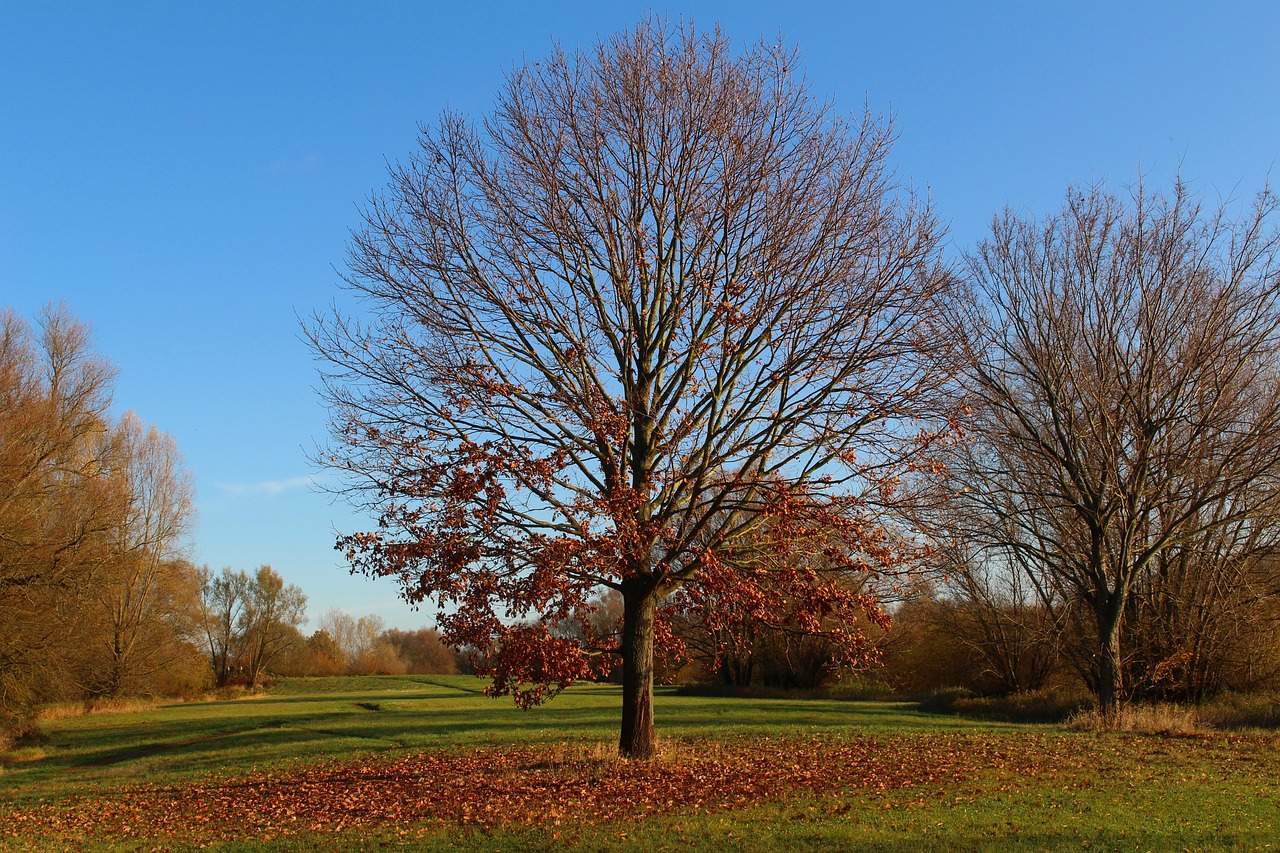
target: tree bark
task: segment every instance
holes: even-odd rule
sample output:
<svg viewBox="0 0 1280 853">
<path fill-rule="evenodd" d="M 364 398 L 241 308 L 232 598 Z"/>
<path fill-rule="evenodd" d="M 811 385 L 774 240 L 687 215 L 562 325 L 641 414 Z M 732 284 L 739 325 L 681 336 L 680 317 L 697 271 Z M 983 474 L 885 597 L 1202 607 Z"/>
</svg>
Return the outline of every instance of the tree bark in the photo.
<svg viewBox="0 0 1280 853">
<path fill-rule="evenodd" d="M 653 758 L 656 753 L 653 712 L 653 657 L 655 616 L 657 597 L 647 583 L 623 583 L 624 614 L 621 649 L 623 661 L 623 701 L 619 750 L 622 757 L 645 760 Z"/>
<path fill-rule="evenodd" d="M 1108 603 L 1097 608 L 1099 645 L 1097 670 L 1099 710 L 1106 717 L 1118 711 L 1123 700 L 1123 666 L 1121 658 L 1120 637 L 1121 612 L 1118 606 Z"/>
</svg>

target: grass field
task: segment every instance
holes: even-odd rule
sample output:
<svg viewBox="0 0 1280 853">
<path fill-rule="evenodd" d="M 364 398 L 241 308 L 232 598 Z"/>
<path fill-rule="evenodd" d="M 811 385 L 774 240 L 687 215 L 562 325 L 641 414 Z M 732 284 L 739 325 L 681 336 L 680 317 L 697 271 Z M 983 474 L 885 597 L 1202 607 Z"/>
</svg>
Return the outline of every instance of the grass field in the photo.
<svg viewBox="0 0 1280 853">
<path fill-rule="evenodd" d="M 1069 732 L 1051 727 L 987 723 L 921 714 L 904 705 L 845 701 L 691 697 L 660 688 L 656 702 L 663 755 L 650 765 L 621 762 L 612 756 L 620 697 L 616 687 L 584 684 L 527 713 L 481 694 L 483 682 L 465 677 L 412 676 L 287 680 L 265 696 L 232 701 L 171 704 L 127 713 L 53 718 L 43 723 L 44 736 L 4 754 L 0 785 L 0 849 L 24 849 L 505 849 L 836 849 L 1280 849 L 1280 740 L 1265 733 L 1178 738 Z"/>
</svg>

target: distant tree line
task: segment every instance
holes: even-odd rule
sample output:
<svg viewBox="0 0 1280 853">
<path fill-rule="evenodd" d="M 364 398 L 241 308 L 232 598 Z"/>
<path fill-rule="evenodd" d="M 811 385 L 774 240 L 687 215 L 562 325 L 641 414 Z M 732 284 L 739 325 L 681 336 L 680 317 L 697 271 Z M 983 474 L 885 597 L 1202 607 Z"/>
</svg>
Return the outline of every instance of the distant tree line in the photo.
<svg viewBox="0 0 1280 853">
<path fill-rule="evenodd" d="M 387 628 L 380 617 L 372 614 L 356 618 L 332 608 L 320 617 L 316 631 L 305 637 L 299 635 L 288 653 L 282 656 L 275 667 L 275 673 L 288 676 L 451 674 L 468 671 L 469 665 L 465 654 L 444 646 L 436 629 L 422 628 L 411 631 Z"/>
<path fill-rule="evenodd" d="M 874 673 L 894 692 L 918 696 L 942 689 L 959 688 L 981 695 L 1003 695 L 1051 690 L 1074 692 L 1094 689 L 1092 670 L 1096 637 L 1069 607 L 1042 604 L 1016 588 L 1013 578 L 983 575 L 979 587 L 963 576 L 925 585 L 895 610 L 893 628 L 881 638 L 882 658 Z M 1187 607 L 1158 575 L 1143 581 L 1126 613 L 1124 676 L 1129 700 L 1200 702 L 1224 692 L 1248 693 L 1280 689 L 1280 643 L 1276 640 L 1280 618 L 1280 599 L 1272 592 L 1260 596 L 1259 581 L 1275 585 L 1276 567 L 1256 567 L 1252 582 L 1216 601 L 1211 597 Z M 1194 611 L 1202 627 L 1179 626 L 1169 615 L 1183 609 Z"/>
</svg>

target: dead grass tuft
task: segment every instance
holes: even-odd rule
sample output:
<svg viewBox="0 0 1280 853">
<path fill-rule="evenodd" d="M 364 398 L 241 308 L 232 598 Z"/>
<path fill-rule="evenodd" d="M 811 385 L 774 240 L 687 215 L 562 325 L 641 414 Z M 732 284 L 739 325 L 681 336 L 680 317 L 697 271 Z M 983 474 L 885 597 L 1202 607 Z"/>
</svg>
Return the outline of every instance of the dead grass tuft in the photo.
<svg viewBox="0 0 1280 853">
<path fill-rule="evenodd" d="M 1097 732 L 1122 732 L 1176 736 L 1192 736 L 1206 733 L 1207 727 L 1196 708 L 1167 703 L 1151 705 L 1131 705 L 1122 707 L 1105 714 L 1095 709 L 1081 711 L 1068 719 L 1067 727 L 1082 731 Z"/>
<path fill-rule="evenodd" d="M 97 699 L 87 702 L 53 704 L 42 707 L 37 714 L 37 721 L 44 722 L 77 718 L 90 715 L 141 713 L 155 709 L 162 703 L 158 700 L 143 698 L 122 698 L 120 699 Z"/>
<path fill-rule="evenodd" d="M 46 757 L 46 751 L 38 747 L 23 746 L 25 747 L 14 747 L 6 751 L 0 752 L 0 772 L 10 765 L 27 763 L 40 760 Z"/>
</svg>

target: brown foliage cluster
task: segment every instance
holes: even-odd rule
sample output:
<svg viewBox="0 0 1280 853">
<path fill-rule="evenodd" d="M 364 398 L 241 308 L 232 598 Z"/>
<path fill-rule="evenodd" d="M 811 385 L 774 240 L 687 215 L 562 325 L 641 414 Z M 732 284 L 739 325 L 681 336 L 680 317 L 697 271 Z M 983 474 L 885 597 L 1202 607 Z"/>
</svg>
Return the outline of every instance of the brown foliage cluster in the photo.
<svg viewBox="0 0 1280 853">
<path fill-rule="evenodd" d="M 493 747 L 455 752 L 427 752 L 398 758 L 332 762 L 310 768 L 173 787 L 139 787 L 111 795 L 40 806 L 10 814 L 0 835 L 29 839 L 53 833 L 126 839 L 162 836 L 239 839 L 338 831 L 358 825 L 408 831 L 415 825 L 439 823 L 482 828 L 503 825 L 562 827 L 693 813 L 717 813 L 805 792 L 848 791 L 855 797 L 912 787 L 937 788 L 939 796 L 981 777 L 1009 788 L 1046 773 L 1088 771 L 1094 773 L 1132 767 L 1144 748 L 1170 749 L 1135 738 L 1083 746 L 1079 738 L 1022 734 L 1015 740 L 963 734 L 807 739 L 745 737 L 712 742 L 672 742 L 658 761 L 638 762 L 593 756 L 588 747 Z M 841 809 L 854 809 L 857 799 L 849 799 Z"/>
<path fill-rule="evenodd" d="M 870 664 L 878 655 L 873 641 L 889 627 L 888 615 L 879 605 L 880 580 L 919 560 L 914 548 L 896 539 L 887 528 L 868 519 L 829 510 L 811 496 L 790 495 L 761 519 L 768 535 L 745 534 L 702 555 L 703 569 L 674 596 L 676 629 L 702 673 L 726 684 L 745 686 L 758 679 L 768 687 L 817 688 L 841 673 Z"/>
<path fill-rule="evenodd" d="M 25 727 L 36 704 L 53 699 L 96 699 L 172 690 L 197 689 L 204 677 L 193 644 L 197 594 L 194 568 L 182 558 L 192 516 L 192 487 L 172 439 L 128 413 L 117 419 L 111 416 L 114 368 L 93 350 L 88 329 L 62 308 L 50 307 L 34 327 L 9 310 L 0 310 L 0 734 Z"/>
</svg>

